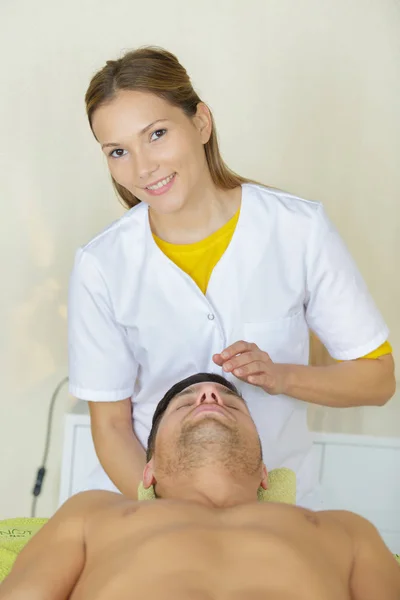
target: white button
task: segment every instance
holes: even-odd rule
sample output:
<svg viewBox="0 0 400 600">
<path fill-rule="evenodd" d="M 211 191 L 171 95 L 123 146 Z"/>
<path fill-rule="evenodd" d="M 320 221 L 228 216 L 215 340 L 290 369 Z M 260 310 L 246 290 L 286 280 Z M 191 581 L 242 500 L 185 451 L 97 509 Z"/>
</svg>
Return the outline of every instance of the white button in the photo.
<svg viewBox="0 0 400 600">
<path fill-rule="evenodd" d="M 209 315 L 208 313 L 208 319 L 210 320 L 214 320 L 215 317 L 214 314 L 210 313 Z"/>
</svg>

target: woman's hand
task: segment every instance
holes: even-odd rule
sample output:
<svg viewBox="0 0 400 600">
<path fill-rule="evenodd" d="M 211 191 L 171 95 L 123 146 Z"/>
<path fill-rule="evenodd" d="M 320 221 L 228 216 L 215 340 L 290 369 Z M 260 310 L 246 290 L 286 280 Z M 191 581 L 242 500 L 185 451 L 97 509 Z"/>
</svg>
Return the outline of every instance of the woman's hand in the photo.
<svg viewBox="0 0 400 600">
<path fill-rule="evenodd" d="M 287 370 L 285 369 L 286 365 L 275 364 L 266 352 L 262 351 L 256 344 L 243 341 L 238 341 L 228 347 L 222 353 L 213 355 L 213 361 L 226 372 L 232 372 L 238 379 L 262 388 L 266 392 L 272 395 L 285 393 Z"/>
</svg>

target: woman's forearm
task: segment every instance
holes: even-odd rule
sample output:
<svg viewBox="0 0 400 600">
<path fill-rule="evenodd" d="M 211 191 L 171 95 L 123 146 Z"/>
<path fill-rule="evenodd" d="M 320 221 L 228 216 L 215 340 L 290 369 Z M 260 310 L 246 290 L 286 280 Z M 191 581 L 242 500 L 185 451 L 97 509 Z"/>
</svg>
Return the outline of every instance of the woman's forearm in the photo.
<svg viewBox="0 0 400 600">
<path fill-rule="evenodd" d="M 125 427 L 111 426 L 101 431 L 93 432 L 93 437 L 97 455 L 105 471 L 112 481 L 122 494 L 136 501 L 138 485 L 142 479 L 143 470 L 146 462 L 145 451 L 133 431 L 131 427 Z"/>
<path fill-rule="evenodd" d="M 283 393 L 287 395 L 309 403 L 333 407 L 382 406 L 392 397 L 395 391 L 394 362 L 391 354 L 373 360 L 369 359 L 362 359 L 343 362 L 328 366 L 281 365 L 282 371 Z"/>
</svg>

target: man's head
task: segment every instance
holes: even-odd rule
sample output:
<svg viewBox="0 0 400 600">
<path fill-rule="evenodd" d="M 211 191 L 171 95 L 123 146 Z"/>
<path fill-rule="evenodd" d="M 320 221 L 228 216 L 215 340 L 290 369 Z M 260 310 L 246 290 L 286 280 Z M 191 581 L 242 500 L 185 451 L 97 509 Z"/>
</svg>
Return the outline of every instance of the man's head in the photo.
<svg viewBox="0 0 400 600">
<path fill-rule="evenodd" d="M 266 473 L 262 458 L 261 443 L 254 423 L 244 400 L 235 386 L 219 375 L 208 373 L 199 373 L 181 381 L 168 390 L 156 409 L 148 442 L 147 463 L 144 473 L 144 486 L 148 487 L 153 484 L 157 486 L 157 494 L 162 497 L 165 491 L 185 483 L 192 482 L 201 475 L 202 479 L 214 475 L 223 478 L 229 478 L 233 483 L 249 485 L 256 492 L 260 485 L 266 488 Z"/>
</svg>

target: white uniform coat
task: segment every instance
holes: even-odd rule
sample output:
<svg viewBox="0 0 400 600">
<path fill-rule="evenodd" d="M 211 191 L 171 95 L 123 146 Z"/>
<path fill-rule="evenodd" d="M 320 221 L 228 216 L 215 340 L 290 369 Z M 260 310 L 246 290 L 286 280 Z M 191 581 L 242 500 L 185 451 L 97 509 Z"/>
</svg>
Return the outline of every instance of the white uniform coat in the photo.
<svg viewBox="0 0 400 600">
<path fill-rule="evenodd" d="M 167 258 L 155 243 L 149 224 L 147 204 L 139 204 L 78 251 L 70 284 L 69 313 L 70 392 L 80 399 L 94 401 L 116 401 L 132 396 L 135 433 L 145 447 L 154 410 L 167 389 L 181 379 L 198 372 L 210 371 L 223 374 L 221 369 L 212 362 L 212 355 L 239 340 L 254 342 L 276 362 L 307 365 L 309 356 L 309 328 L 314 331 L 334 358 L 344 360 L 359 358 L 380 346 L 388 337 L 388 330 L 343 242 L 319 203 L 304 200 L 285 193 L 246 183 L 242 188 L 242 203 L 238 223 L 229 246 L 212 273 L 206 294 L 202 293 L 192 279 Z M 267 469 L 286 466 L 297 472 L 298 503 L 303 503 L 315 486 L 317 474 L 311 453 L 312 436 L 307 428 L 307 404 L 284 395 L 270 396 L 261 389 L 228 376 L 243 393 L 258 429 Z M 88 487 L 115 489 L 100 467 Z"/>
</svg>

